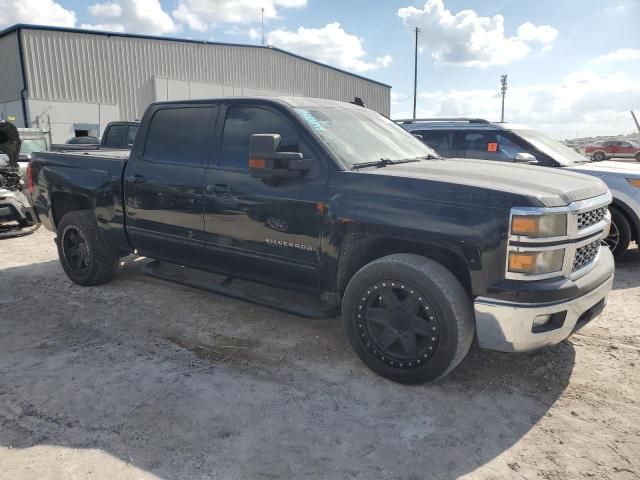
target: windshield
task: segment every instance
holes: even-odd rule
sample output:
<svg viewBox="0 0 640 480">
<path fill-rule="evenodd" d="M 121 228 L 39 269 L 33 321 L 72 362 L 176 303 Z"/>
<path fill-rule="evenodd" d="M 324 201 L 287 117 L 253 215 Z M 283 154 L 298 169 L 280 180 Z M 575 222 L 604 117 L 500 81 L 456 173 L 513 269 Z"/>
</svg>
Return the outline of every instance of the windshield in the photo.
<svg viewBox="0 0 640 480">
<path fill-rule="evenodd" d="M 431 156 L 438 157 L 437 153 L 405 130 L 387 118 L 371 110 L 364 108 L 321 107 L 311 107 L 307 108 L 295 108 L 296 113 L 314 132 L 318 134 L 331 150 L 348 169 L 358 163 L 379 161 L 381 159 L 396 161 Z"/>
<path fill-rule="evenodd" d="M 526 129 L 517 129 L 512 131 L 536 148 L 556 161 L 562 166 L 569 166 L 589 162 L 588 158 L 582 155 L 571 148 L 537 131 Z"/>
<path fill-rule="evenodd" d="M 45 139 L 23 139 L 20 151 L 20 155 L 25 156 L 29 156 L 35 152 L 47 151 L 47 143 Z"/>
</svg>

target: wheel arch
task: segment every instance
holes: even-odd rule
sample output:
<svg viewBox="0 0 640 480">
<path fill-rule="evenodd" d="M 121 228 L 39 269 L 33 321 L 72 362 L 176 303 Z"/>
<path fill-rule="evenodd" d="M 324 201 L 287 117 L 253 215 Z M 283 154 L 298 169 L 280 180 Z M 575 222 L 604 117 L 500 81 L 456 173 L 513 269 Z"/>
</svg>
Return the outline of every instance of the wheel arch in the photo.
<svg viewBox="0 0 640 480">
<path fill-rule="evenodd" d="M 632 239 L 636 242 L 640 240 L 640 219 L 633 209 L 626 204 L 614 198 L 610 208 L 616 210 L 622 214 L 629 223 L 631 227 Z"/>
<path fill-rule="evenodd" d="M 411 253 L 420 255 L 435 261 L 450 271 L 462 285 L 470 297 L 472 293 L 472 284 L 469 265 L 463 255 L 453 247 L 439 242 L 430 242 L 379 235 L 373 236 L 361 234 L 351 234 L 346 238 L 341 250 L 338 262 L 336 285 L 336 292 L 342 294 L 350 280 L 361 267 L 375 260 L 392 254 L 403 253 Z"/>
<path fill-rule="evenodd" d="M 56 229 L 59 224 L 60 220 L 68 213 L 72 211 L 89 210 L 94 210 L 94 201 L 90 197 L 76 193 L 62 192 L 53 192 L 51 200 L 51 205 L 53 220 L 53 224 Z"/>
</svg>

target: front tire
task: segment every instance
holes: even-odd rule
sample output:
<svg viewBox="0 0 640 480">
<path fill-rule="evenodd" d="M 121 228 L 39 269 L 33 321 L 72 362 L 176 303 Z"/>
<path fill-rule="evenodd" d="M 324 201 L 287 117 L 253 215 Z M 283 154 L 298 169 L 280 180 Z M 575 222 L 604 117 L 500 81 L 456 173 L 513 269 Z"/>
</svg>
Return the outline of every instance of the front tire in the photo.
<svg viewBox="0 0 640 480">
<path fill-rule="evenodd" d="M 116 276 L 119 261 L 119 257 L 110 251 L 100 235 L 93 211 L 74 211 L 66 214 L 59 223 L 57 230 L 57 244 L 60 262 L 66 274 L 74 283 L 85 286 L 90 286 L 108 282 Z"/>
<path fill-rule="evenodd" d="M 606 157 L 604 153 L 602 152 L 596 152 L 593 156 L 593 160 L 597 162 L 603 161 Z"/>
<path fill-rule="evenodd" d="M 356 354 L 374 372 L 393 381 L 410 384 L 432 382 L 444 376 L 457 366 L 467 353 L 472 342 L 474 331 L 474 316 L 470 299 L 462 285 L 450 271 L 436 261 L 414 254 L 394 254 L 374 261 L 361 268 L 350 281 L 345 292 L 342 308 L 342 319 L 347 336 Z"/>
<path fill-rule="evenodd" d="M 611 250 L 615 259 L 618 260 L 625 254 L 631 241 L 631 228 L 627 218 L 618 210 L 614 208 L 610 209 L 611 215 L 611 227 L 609 235 L 604 240 L 607 245 Z"/>
<path fill-rule="evenodd" d="M 636 153 L 635 158 L 636 161 L 639 162 L 640 162 L 640 153 Z"/>
</svg>

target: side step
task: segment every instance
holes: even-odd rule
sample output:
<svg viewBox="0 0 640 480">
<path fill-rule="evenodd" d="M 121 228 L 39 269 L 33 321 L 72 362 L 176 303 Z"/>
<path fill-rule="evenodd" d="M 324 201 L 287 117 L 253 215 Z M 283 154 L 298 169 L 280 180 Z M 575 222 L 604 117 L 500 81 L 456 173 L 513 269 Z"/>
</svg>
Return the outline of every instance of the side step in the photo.
<svg viewBox="0 0 640 480">
<path fill-rule="evenodd" d="M 323 319 L 332 318 L 338 315 L 339 311 L 338 307 L 325 303 L 318 297 L 232 277 L 203 271 L 156 260 L 144 265 L 141 270 L 146 275 L 168 281 L 211 292 L 246 301 L 310 319 Z"/>
</svg>

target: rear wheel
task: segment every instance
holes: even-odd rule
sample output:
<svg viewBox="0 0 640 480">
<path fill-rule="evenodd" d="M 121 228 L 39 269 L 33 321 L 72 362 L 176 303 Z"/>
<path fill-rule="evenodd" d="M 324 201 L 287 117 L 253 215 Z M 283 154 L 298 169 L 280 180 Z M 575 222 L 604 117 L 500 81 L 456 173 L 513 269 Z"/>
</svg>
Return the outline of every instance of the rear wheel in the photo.
<svg viewBox="0 0 640 480">
<path fill-rule="evenodd" d="M 342 310 L 343 324 L 352 347 L 361 360 L 376 373 L 391 380 L 403 383 L 422 383 L 434 381 L 444 376 L 457 366 L 467 353 L 472 341 L 474 329 L 474 318 L 470 300 L 464 288 L 451 272 L 433 260 L 414 254 L 394 254 L 377 260 L 365 266 L 354 275 L 346 288 Z"/>
<path fill-rule="evenodd" d="M 603 161 L 605 158 L 605 154 L 602 152 L 596 152 L 595 154 L 594 152 L 593 159 L 595 161 Z"/>
<path fill-rule="evenodd" d="M 119 257 L 110 251 L 100 236 L 96 221 L 92 211 L 74 211 L 66 214 L 59 223 L 57 231 L 57 243 L 60 262 L 67 276 L 75 283 L 86 286 L 96 285 L 107 282 L 115 277 L 119 261 Z"/>
<path fill-rule="evenodd" d="M 604 240 L 605 242 L 612 252 L 616 260 L 622 257 L 627 250 L 631 241 L 631 228 L 629 222 L 619 210 L 611 208 L 610 210 L 612 219 L 610 233 Z"/>
</svg>

